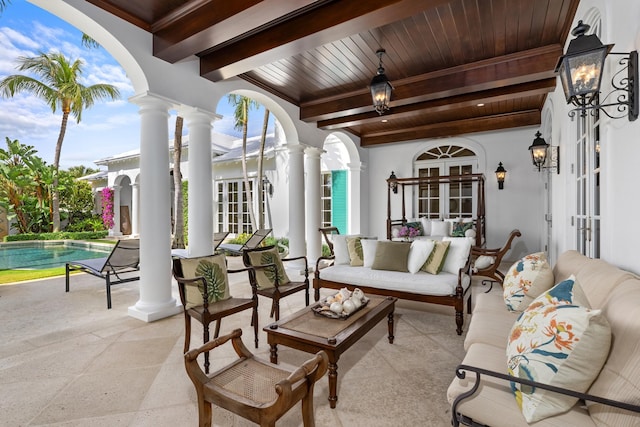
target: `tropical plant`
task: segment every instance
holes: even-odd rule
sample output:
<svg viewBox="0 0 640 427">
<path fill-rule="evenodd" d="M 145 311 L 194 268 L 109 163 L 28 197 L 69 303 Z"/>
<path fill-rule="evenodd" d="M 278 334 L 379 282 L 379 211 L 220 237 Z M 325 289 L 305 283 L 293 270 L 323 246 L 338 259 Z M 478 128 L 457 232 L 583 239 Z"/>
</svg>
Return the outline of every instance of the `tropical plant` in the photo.
<svg viewBox="0 0 640 427">
<path fill-rule="evenodd" d="M 234 126 L 236 130 L 241 130 L 243 143 L 242 146 L 242 164 L 244 184 L 244 189 L 247 201 L 247 205 L 250 217 L 252 227 L 252 231 L 256 229 L 256 221 L 253 206 L 250 182 L 248 176 L 246 155 L 247 153 L 247 140 L 248 128 L 249 112 L 251 108 L 257 108 L 259 103 L 247 97 L 235 94 L 229 94 L 227 98 L 230 103 L 234 106 Z"/>
<path fill-rule="evenodd" d="M 180 166 L 181 158 L 182 138 L 183 118 L 177 115 L 176 120 L 174 138 L 173 165 L 174 197 L 173 228 L 173 237 L 172 248 L 185 248 L 184 233 L 183 199 L 182 189 L 181 170 Z"/>
<path fill-rule="evenodd" d="M 23 92 L 30 93 L 46 102 L 54 114 L 59 107 L 62 112 L 62 117 L 60 130 L 56 144 L 53 166 L 52 200 L 53 230 L 59 232 L 60 224 L 58 174 L 61 150 L 64 139 L 69 113 L 80 123 L 83 109 L 91 108 L 96 101 L 110 99 L 114 100 L 120 97 L 119 90 L 114 86 L 107 84 L 83 85 L 80 81 L 82 74 L 82 60 L 76 60 L 71 63 L 62 53 L 41 53 L 35 57 L 18 57 L 18 70 L 32 73 L 43 80 L 25 75 L 12 75 L 7 77 L 0 82 L 0 92 L 5 97 L 12 97 L 17 93 Z"/>
<path fill-rule="evenodd" d="M 14 226 L 18 229 L 20 233 L 25 233 L 29 231 L 29 223 L 30 219 L 26 209 L 29 198 L 32 194 L 30 190 L 32 183 L 30 171 L 26 161 L 36 153 L 35 147 L 22 144 L 17 140 L 13 140 L 6 138 L 7 149 L 0 149 L 0 201 L 7 210 L 14 213 L 10 217 L 15 216 L 16 221 Z"/>
<path fill-rule="evenodd" d="M 265 106 L 265 111 L 263 121 L 259 151 L 258 157 L 257 176 L 258 183 L 257 187 L 258 215 L 259 227 L 260 229 L 264 228 L 264 211 L 263 196 L 264 198 L 263 173 L 264 153 L 266 142 L 266 136 L 270 112 Z"/>
</svg>

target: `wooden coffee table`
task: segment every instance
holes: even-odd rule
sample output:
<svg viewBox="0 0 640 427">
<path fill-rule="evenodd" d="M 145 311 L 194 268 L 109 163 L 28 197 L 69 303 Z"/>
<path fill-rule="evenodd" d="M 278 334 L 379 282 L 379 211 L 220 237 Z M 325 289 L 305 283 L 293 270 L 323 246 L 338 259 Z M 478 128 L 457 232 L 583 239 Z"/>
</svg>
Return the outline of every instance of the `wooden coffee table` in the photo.
<svg viewBox="0 0 640 427">
<path fill-rule="evenodd" d="M 349 348 L 384 318 L 388 318 L 388 342 L 393 344 L 394 312 L 396 298 L 390 297 L 369 296 L 370 300 L 367 306 L 345 319 L 332 319 L 316 314 L 311 309 L 319 303 L 313 304 L 283 319 L 264 327 L 270 347 L 270 361 L 275 364 L 278 360 L 277 349 L 278 344 L 310 353 L 315 353 L 321 350 L 326 351 L 329 359 L 328 373 L 329 381 L 329 400 L 331 408 L 335 408 L 337 403 L 337 363 L 341 354 Z"/>
</svg>

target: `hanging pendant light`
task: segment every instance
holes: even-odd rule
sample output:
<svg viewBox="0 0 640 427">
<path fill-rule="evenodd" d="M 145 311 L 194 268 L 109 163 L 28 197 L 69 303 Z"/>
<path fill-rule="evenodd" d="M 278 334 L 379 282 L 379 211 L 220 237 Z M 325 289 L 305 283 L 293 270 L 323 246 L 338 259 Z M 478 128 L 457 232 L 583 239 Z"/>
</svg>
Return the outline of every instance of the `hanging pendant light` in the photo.
<svg viewBox="0 0 640 427">
<path fill-rule="evenodd" d="M 378 49 L 376 53 L 379 58 L 379 66 L 376 74 L 371 81 L 370 88 L 373 101 L 373 105 L 376 112 L 381 115 L 389 110 L 389 105 L 393 88 L 385 74 L 385 71 L 382 64 L 382 56 L 386 51 L 383 49 Z"/>
</svg>

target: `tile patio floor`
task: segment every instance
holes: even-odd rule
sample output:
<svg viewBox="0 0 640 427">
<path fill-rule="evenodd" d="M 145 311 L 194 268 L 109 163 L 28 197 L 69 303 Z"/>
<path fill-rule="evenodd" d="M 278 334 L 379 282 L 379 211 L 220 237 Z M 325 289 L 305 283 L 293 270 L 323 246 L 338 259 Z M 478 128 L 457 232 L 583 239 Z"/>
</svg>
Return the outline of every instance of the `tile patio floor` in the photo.
<svg viewBox="0 0 640 427">
<path fill-rule="evenodd" d="M 64 277 L 0 286 L 0 426 L 197 426 L 197 412 L 194 389 L 185 372 L 182 355 L 184 324 L 182 314 L 151 323 L 142 322 L 127 315 L 127 308 L 138 300 L 138 281 L 112 288 L 113 309 L 107 311 L 104 281 L 82 273 L 71 278 L 71 293 L 64 293 Z M 450 426 L 450 409 L 446 399 L 446 390 L 463 355 L 463 336 L 456 336 L 453 308 L 399 301 L 396 306 L 395 343 L 389 345 L 386 335 L 387 322 L 382 322 L 345 353 L 339 361 L 338 406 L 332 410 L 327 402 L 328 384 L 326 377 L 318 382 L 315 389 L 315 412 L 317 427 L 400 426 Z M 235 315 L 222 322 L 222 334 L 241 326 L 245 345 L 268 360 L 269 350 L 262 327 L 269 323 L 269 300 L 260 298 L 260 346 L 253 350 L 249 313 Z M 214 407 L 214 425 L 219 426 L 249 426 L 254 425 L 226 411 Z M 299 365 L 311 355 L 279 346 L 280 362 Z M 304 307 L 304 299 L 302 293 L 282 300 L 282 317 Z M 277 426 L 301 426 L 300 406 L 296 406 L 279 422 Z M 249 293 L 247 284 L 232 275 L 231 293 L 238 296 Z M 221 353 L 212 353 L 212 368 L 229 360 L 231 345 Z M 201 344 L 202 327 L 197 321 L 193 325 L 192 347 Z M 241 262 L 240 258 L 230 258 L 230 267 Z M 174 295 L 177 299 L 177 288 L 174 283 Z M 465 330 L 469 320 L 465 315 Z"/>
</svg>

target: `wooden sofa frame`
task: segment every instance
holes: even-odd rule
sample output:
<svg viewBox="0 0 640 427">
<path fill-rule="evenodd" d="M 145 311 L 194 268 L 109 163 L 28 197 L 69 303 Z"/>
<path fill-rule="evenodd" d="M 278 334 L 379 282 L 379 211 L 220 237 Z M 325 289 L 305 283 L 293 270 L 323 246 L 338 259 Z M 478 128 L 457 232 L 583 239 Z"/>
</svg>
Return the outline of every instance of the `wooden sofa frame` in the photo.
<svg viewBox="0 0 640 427">
<path fill-rule="evenodd" d="M 331 251 L 332 256 L 324 257 L 319 257 L 316 263 L 313 282 L 314 294 L 314 301 L 320 301 L 320 288 L 326 288 L 338 290 L 345 287 L 352 290 L 358 287 L 366 294 L 372 294 L 384 296 L 390 296 L 401 299 L 450 306 L 454 307 L 455 313 L 456 331 L 458 335 L 462 335 L 462 328 L 464 321 L 464 307 L 466 301 L 467 309 L 467 314 L 471 314 L 471 284 L 465 290 L 462 285 L 464 275 L 467 274 L 471 277 L 471 256 L 469 256 L 465 266 L 458 271 L 458 279 L 455 294 L 446 296 L 439 296 L 420 294 L 402 291 L 384 289 L 365 286 L 356 286 L 339 282 L 331 281 L 320 278 L 320 268 L 327 260 L 331 261 L 335 260 L 335 256 L 333 252 L 333 245 L 329 238 L 329 234 L 338 234 L 335 227 L 319 229 Z"/>
</svg>

